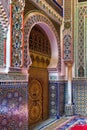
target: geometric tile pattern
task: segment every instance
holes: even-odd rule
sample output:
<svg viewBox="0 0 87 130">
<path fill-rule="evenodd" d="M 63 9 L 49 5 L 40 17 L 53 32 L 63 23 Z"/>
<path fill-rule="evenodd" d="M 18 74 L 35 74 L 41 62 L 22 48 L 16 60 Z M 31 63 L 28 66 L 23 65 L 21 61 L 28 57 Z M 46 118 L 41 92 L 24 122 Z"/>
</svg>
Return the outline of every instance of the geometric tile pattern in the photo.
<svg viewBox="0 0 87 130">
<path fill-rule="evenodd" d="M 66 82 L 64 81 L 61 82 L 61 81 L 58 82 L 58 86 L 59 98 L 59 116 L 62 116 L 64 114 L 65 102 L 65 92 Z"/>
<path fill-rule="evenodd" d="M 75 62 L 75 71 L 76 69 L 75 74 L 77 77 L 87 77 L 87 72 L 85 71 L 87 67 L 87 58 L 86 53 L 87 55 L 87 49 L 84 48 L 87 46 L 86 44 L 86 40 L 87 38 L 85 26 L 86 26 L 86 21 L 85 17 L 87 14 L 87 2 L 82 2 L 84 3 L 79 3 L 78 6 L 75 7 L 75 29 L 74 27 L 75 33 L 75 42 L 74 40 L 75 44 L 74 50 L 75 54 L 74 52 Z"/>
<path fill-rule="evenodd" d="M 68 86 L 67 88 L 68 84 L 66 81 L 65 88 L 64 94 L 65 96 L 65 104 L 68 104 Z"/>
<path fill-rule="evenodd" d="M 8 74 L 0 74 L 0 80 L 3 82 L 7 81 L 5 80 L 10 81 L 16 81 L 14 80 L 18 81 L 21 81 L 22 82 L 26 80 L 27 80 L 27 75 L 24 75 L 20 73 L 16 72 L 15 73 L 13 72 L 12 74 L 12 72 Z"/>
<path fill-rule="evenodd" d="M 75 113 L 73 113 L 74 106 L 70 104 L 66 104 L 65 107 L 65 115 L 67 116 L 71 116 Z"/>
<path fill-rule="evenodd" d="M 71 36 L 68 34 L 64 36 L 64 61 L 68 61 L 72 60 L 72 56 L 71 45 Z"/>
<path fill-rule="evenodd" d="M 4 84 L 0 85 L 0 130 L 9 130 L 7 129 L 12 130 L 28 130 L 28 110 L 27 105 L 28 103 L 27 98 L 28 100 L 27 88 L 27 83 L 2 83 Z"/>
<path fill-rule="evenodd" d="M 58 107 L 58 90 L 57 83 L 50 83 L 49 86 L 49 92 L 50 96 L 49 94 L 50 98 L 49 96 L 50 102 L 49 100 L 49 105 L 50 111 L 49 109 L 50 113 L 50 117 L 58 117 L 59 115 L 59 111 L 57 105 Z"/>
<path fill-rule="evenodd" d="M 64 5 L 64 25 L 63 36 L 63 40 L 64 44 L 63 42 L 64 46 L 63 44 L 64 57 L 63 57 L 65 62 L 69 62 L 67 61 L 72 62 L 73 58 L 73 56 L 72 49 L 73 51 L 72 46 L 73 48 L 72 41 L 72 25 L 71 27 L 72 23 L 72 8 L 73 4 L 71 4 L 71 0 L 65 0 Z"/>
<path fill-rule="evenodd" d="M 78 45 L 78 37 L 77 39 L 78 35 L 78 27 L 77 29 L 78 25 L 78 21 L 77 23 L 78 19 L 78 11 L 77 7 L 74 7 L 74 13 L 75 11 L 74 16 L 74 56 L 75 68 L 74 67 L 75 71 L 75 77 L 78 77 L 78 68 L 77 70 L 78 66 L 78 49 L 77 51 Z"/>
<path fill-rule="evenodd" d="M 49 106 L 50 110 L 49 108 L 50 113 L 50 117 L 54 117 L 58 118 L 64 114 L 64 107 L 65 105 L 64 96 L 65 98 L 64 94 L 65 82 L 55 82 L 51 81 L 49 84 L 49 101 L 50 99 L 49 104 Z"/>
<path fill-rule="evenodd" d="M 22 63 L 22 47 L 21 49 L 22 45 L 22 29 L 21 31 L 22 27 L 22 14 L 18 12 L 21 12 L 22 11 L 22 7 L 20 3 L 19 2 L 15 2 L 12 6 L 12 39 L 13 37 L 12 42 L 12 53 L 13 51 L 12 56 L 12 66 L 15 67 L 20 67 Z"/>
<path fill-rule="evenodd" d="M 70 129 L 76 125 L 83 125 L 81 126 L 87 125 L 87 117 L 83 118 L 85 117 L 73 116 L 71 117 L 65 117 L 58 119 L 54 119 L 54 120 L 50 119 L 45 121 L 43 121 L 45 122 L 38 125 L 33 129 L 35 130 L 72 130 Z M 49 120 L 53 120 L 51 121 Z"/>
<path fill-rule="evenodd" d="M 84 20 L 84 51 L 85 49 L 84 53 L 85 55 L 84 60 L 85 64 L 85 68 L 87 68 L 87 17 L 85 17 Z M 87 78 L 87 69 L 85 69 L 84 74 Z"/>
<path fill-rule="evenodd" d="M 69 21 L 71 18 L 71 1 L 73 0 L 65 0 L 64 5 L 64 19 L 65 21 Z"/>
<path fill-rule="evenodd" d="M 85 80 L 75 80 L 77 81 L 73 81 L 73 99 L 74 109 L 74 113 L 80 115 L 87 115 L 87 81 Z"/>
<path fill-rule="evenodd" d="M 87 118 L 74 117 L 76 118 L 72 119 L 66 123 L 61 126 L 61 127 L 55 129 L 58 130 L 70 130 L 70 129 L 74 127 L 72 126 L 79 125 L 87 125 Z"/>
<path fill-rule="evenodd" d="M 21 15 L 21 10 L 25 9 L 24 8 L 25 2 L 24 0 L 20 0 L 19 2 L 15 2 L 14 0 L 10 1 L 0 1 L 0 24 L 2 27 L 3 31 L 3 35 L 2 39 L 4 40 L 4 38 L 6 38 L 8 26 L 9 24 L 9 19 L 10 15 L 9 17 L 10 11 L 10 3 L 13 2 L 12 5 L 13 6 L 12 10 L 13 8 L 12 13 L 12 28 L 13 26 L 12 35 L 12 39 L 13 37 L 15 38 L 11 40 L 13 40 L 12 43 L 13 41 L 12 48 L 13 46 L 12 50 L 13 60 L 12 58 L 13 64 L 13 66 L 18 67 L 21 63 L 21 58 L 22 60 L 21 53 L 21 46 L 22 48 L 21 44 L 21 40 L 19 39 L 23 39 L 20 37 L 22 36 L 21 32 L 22 30 L 20 29 L 22 29 L 21 25 L 22 21 L 21 23 L 22 20 Z M 2 48 L 0 45 L 0 52 L 2 52 L 2 55 L 0 55 L 1 57 L 0 59 L 2 60 L 2 64 L 1 65 L 3 64 L 4 54 L 4 50 L 3 52 L 4 48 L 4 44 L 2 41 Z M 17 9 L 20 8 L 22 9 Z M 0 62 L 1 64 L 1 60 Z"/>
<path fill-rule="evenodd" d="M 1 21 L 0 23 L 0 67 L 3 67 L 4 63 L 4 50 L 3 52 L 4 48 L 4 33 Z"/>
</svg>

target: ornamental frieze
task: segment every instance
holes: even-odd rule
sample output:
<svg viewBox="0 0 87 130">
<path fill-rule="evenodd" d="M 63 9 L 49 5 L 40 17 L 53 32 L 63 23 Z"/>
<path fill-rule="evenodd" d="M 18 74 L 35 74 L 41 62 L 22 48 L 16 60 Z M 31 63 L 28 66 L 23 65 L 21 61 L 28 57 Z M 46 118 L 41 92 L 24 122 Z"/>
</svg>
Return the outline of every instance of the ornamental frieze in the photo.
<svg viewBox="0 0 87 130">
<path fill-rule="evenodd" d="M 61 25 L 62 23 L 63 18 L 59 15 L 61 14 L 57 14 L 59 13 L 55 11 L 46 1 L 40 0 L 30 0 L 35 4 L 41 9 L 47 13 L 45 14 L 47 14 L 57 22 Z"/>
</svg>

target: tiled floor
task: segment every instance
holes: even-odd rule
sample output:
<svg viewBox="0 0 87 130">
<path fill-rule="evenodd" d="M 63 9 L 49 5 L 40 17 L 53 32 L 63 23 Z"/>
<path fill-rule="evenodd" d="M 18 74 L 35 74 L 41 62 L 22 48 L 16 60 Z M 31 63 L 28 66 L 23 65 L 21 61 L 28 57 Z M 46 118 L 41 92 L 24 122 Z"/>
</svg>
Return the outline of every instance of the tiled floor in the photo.
<svg viewBox="0 0 87 130">
<path fill-rule="evenodd" d="M 41 130 L 48 126 L 48 125 L 56 122 L 58 120 L 55 118 L 49 118 L 49 119 L 39 123 L 40 124 L 37 124 L 34 126 L 29 127 L 29 130 Z"/>
<path fill-rule="evenodd" d="M 76 125 L 77 124 L 87 124 L 87 117 L 82 117 L 74 116 L 72 117 L 63 117 L 59 119 L 49 119 L 45 121 L 40 123 L 36 126 L 34 127 L 30 127 L 32 128 L 28 130 L 70 130 L 72 126 Z"/>
<path fill-rule="evenodd" d="M 70 121 L 64 125 L 60 126 L 62 127 L 56 127 L 58 128 L 54 130 L 71 130 L 71 127 L 75 126 L 77 124 L 87 124 L 87 118 L 85 117 L 76 117 L 72 119 Z"/>
<path fill-rule="evenodd" d="M 75 117 L 63 117 L 59 119 L 49 119 L 45 121 L 40 123 L 37 125 L 33 127 L 29 128 L 29 130 L 53 130 L 58 128 L 59 126 L 60 128 L 62 124 L 63 125 L 67 123 Z"/>
</svg>

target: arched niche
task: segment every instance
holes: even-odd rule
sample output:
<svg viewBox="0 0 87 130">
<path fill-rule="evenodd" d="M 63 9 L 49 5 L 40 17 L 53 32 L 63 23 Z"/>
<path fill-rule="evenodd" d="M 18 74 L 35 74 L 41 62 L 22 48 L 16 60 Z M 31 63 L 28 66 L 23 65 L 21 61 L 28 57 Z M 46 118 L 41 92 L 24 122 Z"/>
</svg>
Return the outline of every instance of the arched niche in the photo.
<svg viewBox="0 0 87 130">
<path fill-rule="evenodd" d="M 44 15 L 39 12 L 34 12 L 34 11 L 26 15 L 24 22 L 24 34 L 25 32 L 24 42 L 25 46 L 24 44 L 24 67 L 28 68 L 29 65 L 31 61 L 30 60 L 29 48 L 29 44 L 27 43 L 29 43 L 28 39 L 29 41 L 29 36 L 32 28 L 37 24 L 46 32 L 48 38 L 49 38 L 51 49 L 51 58 L 50 63 L 48 67 L 48 69 L 57 69 L 57 71 L 59 67 L 60 68 L 58 65 L 61 61 L 60 54 L 61 56 L 60 48 L 59 37 L 57 32 L 54 26 L 50 20 Z"/>
</svg>

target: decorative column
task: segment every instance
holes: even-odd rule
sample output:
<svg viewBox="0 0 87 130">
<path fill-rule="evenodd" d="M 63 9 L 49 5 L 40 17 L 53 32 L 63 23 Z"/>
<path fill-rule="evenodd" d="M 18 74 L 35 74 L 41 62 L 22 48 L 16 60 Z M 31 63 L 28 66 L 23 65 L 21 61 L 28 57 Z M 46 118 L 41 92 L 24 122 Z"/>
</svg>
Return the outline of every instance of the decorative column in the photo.
<svg viewBox="0 0 87 130">
<path fill-rule="evenodd" d="M 24 62 L 24 10 L 22 10 L 22 28 L 21 26 L 22 34 L 22 46 L 21 44 L 22 52 L 22 62 L 20 67 L 22 67 Z"/>
<path fill-rule="evenodd" d="M 10 66 L 12 66 L 12 1 L 10 0 Z"/>
<path fill-rule="evenodd" d="M 67 64 L 68 68 L 68 91 L 67 89 L 68 95 L 68 104 L 72 105 L 72 64 L 67 63 L 69 64 Z"/>
<path fill-rule="evenodd" d="M 64 25 L 62 24 L 60 28 L 60 38 L 61 50 L 61 69 L 62 67 L 61 72 L 61 76 L 64 76 L 65 74 L 65 66 L 63 58 L 63 53 L 64 55 L 63 50 L 63 31 Z M 64 21 L 63 20 L 63 22 L 64 22 Z"/>
<path fill-rule="evenodd" d="M 63 51 L 64 55 L 63 60 L 64 58 L 64 62 L 67 68 L 68 74 L 67 78 L 68 82 L 67 83 L 65 95 L 66 99 L 65 108 L 65 114 L 66 116 L 70 116 L 73 115 L 73 111 L 72 96 L 72 72 L 73 56 L 73 10 L 72 12 L 74 5 L 74 1 L 72 0 L 65 0 L 64 3 L 64 23 L 63 38 L 63 47 L 64 45 L 63 49 L 64 49 Z"/>
<path fill-rule="evenodd" d="M 23 0 L 17 0 L 19 1 L 11 0 L 10 3 L 10 70 L 15 71 L 15 70 L 20 71 L 21 71 L 22 66 L 23 68 L 24 56 L 24 7 L 25 5 Z"/>
<path fill-rule="evenodd" d="M 69 116 L 73 115 L 73 110 L 72 97 L 72 64 L 67 64 L 68 70 L 68 80 L 66 88 L 67 86 L 66 90 L 66 94 L 65 92 L 66 99 L 65 110 L 65 115 L 67 116 Z"/>
</svg>

